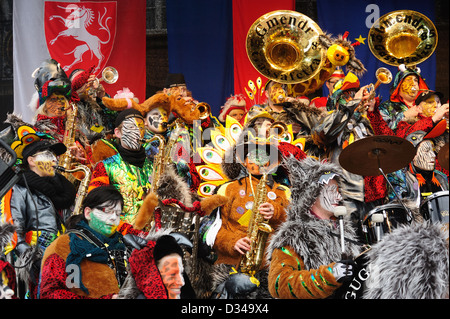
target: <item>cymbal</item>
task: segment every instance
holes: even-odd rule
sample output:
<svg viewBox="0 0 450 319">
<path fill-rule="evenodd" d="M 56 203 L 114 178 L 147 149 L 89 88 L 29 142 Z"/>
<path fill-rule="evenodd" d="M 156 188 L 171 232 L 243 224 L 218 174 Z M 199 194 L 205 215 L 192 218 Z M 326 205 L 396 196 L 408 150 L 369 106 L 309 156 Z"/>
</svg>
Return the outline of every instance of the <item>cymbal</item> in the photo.
<svg viewBox="0 0 450 319">
<path fill-rule="evenodd" d="M 449 170 L 449 143 L 446 143 L 440 150 L 438 154 L 438 162 L 444 169 Z"/>
<path fill-rule="evenodd" d="M 376 135 L 361 139 L 348 145 L 341 153 L 339 157 L 339 163 L 343 168 L 352 173 L 363 176 L 375 176 L 382 175 L 378 168 L 381 168 L 385 174 L 396 171 L 408 165 L 413 159 L 416 153 L 416 150 L 412 143 L 400 137 L 384 135 Z"/>
</svg>

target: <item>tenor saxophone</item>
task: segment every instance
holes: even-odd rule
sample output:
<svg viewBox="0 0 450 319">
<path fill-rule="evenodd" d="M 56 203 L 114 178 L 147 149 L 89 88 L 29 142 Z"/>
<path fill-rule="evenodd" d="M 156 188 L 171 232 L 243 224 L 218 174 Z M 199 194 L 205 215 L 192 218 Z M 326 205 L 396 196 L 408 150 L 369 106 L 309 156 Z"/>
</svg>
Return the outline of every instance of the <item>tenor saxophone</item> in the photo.
<svg viewBox="0 0 450 319">
<path fill-rule="evenodd" d="M 74 161 L 72 154 L 68 148 L 75 144 L 75 121 L 78 111 L 77 107 L 75 103 L 71 103 L 72 108 L 72 112 L 68 112 L 65 124 L 65 128 L 63 140 L 63 144 L 67 147 L 67 151 L 63 154 L 59 156 L 58 166 L 64 169 L 61 174 L 69 180 L 73 184 L 77 184 L 76 179 L 72 174 L 66 171 L 71 169 Z"/>
<path fill-rule="evenodd" d="M 267 176 L 265 173 L 261 178 L 257 186 L 254 204 L 252 209 L 252 213 L 247 232 L 247 237 L 251 240 L 250 249 L 241 259 L 238 267 L 239 267 L 240 272 L 253 276 L 260 267 L 263 260 L 266 243 L 269 235 L 273 230 L 266 219 L 259 212 L 260 205 L 266 202 L 267 194 L 267 190 L 266 186 L 267 180 Z"/>
<path fill-rule="evenodd" d="M 84 172 L 84 176 L 79 185 L 78 188 L 75 201 L 74 208 L 72 214 L 73 215 L 77 215 L 82 213 L 81 210 L 82 204 L 87 194 L 88 187 L 90 182 L 91 172 L 91 171 L 87 166 L 80 164 L 79 164 L 72 169 L 65 169 L 64 167 L 58 166 L 55 168 L 60 171 L 61 171 L 70 175 L 74 172 L 80 171 Z"/>
</svg>

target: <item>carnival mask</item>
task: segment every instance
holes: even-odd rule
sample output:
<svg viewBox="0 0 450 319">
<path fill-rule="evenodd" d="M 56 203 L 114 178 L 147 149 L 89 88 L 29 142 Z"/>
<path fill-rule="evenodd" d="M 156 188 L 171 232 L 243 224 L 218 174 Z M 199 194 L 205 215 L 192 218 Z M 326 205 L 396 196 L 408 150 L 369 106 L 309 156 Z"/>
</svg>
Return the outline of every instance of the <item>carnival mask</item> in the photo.
<svg viewBox="0 0 450 319">
<path fill-rule="evenodd" d="M 108 237 L 114 234 L 120 222 L 120 218 L 122 211 L 121 203 L 117 203 L 106 207 L 97 207 L 92 209 L 87 217 L 89 225 L 92 229 L 103 235 Z"/>
<path fill-rule="evenodd" d="M 127 149 L 136 151 L 140 149 L 141 145 L 141 141 L 144 135 L 145 131 L 144 121 L 140 118 L 135 117 L 131 117 L 126 119 L 122 122 L 121 137 L 120 136 L 122 147 Z"/>
<path fill-rule="evenodd" d="M 426 140 L 421 142 L 417 148 L 416 156 L 414 157 L 413 162 L 414 166 L 418 167 L 418 168 L 426 171 L 430 171 L 434 170 L 435 166 L 435 163 L 436 155 L 434 151 L 434 146 L 433 142 L 429 140 Z"/>
<path fill-rule="evenodd" d="M 158 269 L 161 275 L 162 280 L 168 292 L 169 299 L 180 299 L 181 289 L 185 283 L 182 273 L 183 269 L 182 257 L 177 254 L 171 254 L 166 256 L 165 256 L 158 261 Z"/>
<path fill-rule="evenodd" d="M 146 124 L 150 131 L 154 133 L 162 133 L 166 131 L 167 130 L 168 114 L 166 110 L 161 107 L 158 107 L 154 109 L 147 113 L 146 118 Z"/>
<path fill-rule="evenodd" d="M 417 76 L 413 75 L 409 75 L 403 80 L 400 89 L 400 95 L 404 98 L 410 99 L 414 99 L 416 97 L 419 87 L 419 82 Z"/>
<path fill-rule="evenodd" d="M 324 209 L 329 212 L 334 212 L 334 208 L 339 205 L 339 204 L 342 200 L 342 197 L 338 190 L 338 186 L 336 181 L 335 180 L 331 180 L 328 184 L 324 185 L 321 192 L 319 196 L 319 200 L 322 207 Z"/>
<path fill-rule="evenodd" d="M 38 152 L 31 157 L 35 160 L 34 161 L 35 166 L 38 171 L 38 175 L 43 176 L 54 176 L 55 174 L 55 167 L 57 164 L 57 158 L 54 153 L 48 150 L 44 150 L 46 151 Z"/>
<path fill-rule="evenodd" d="M 429 117 L 434 115 L 436 110 L 441 104 L 439 97 L 435 95 L 433 95 L 426 100 L 421 102 L 419 105 L 419 106 L 422 110 L 421 112 L 424 116 Z"/>
<path fill-rule="evenodd" d="M 48 97 L 45 103 L 45 107 L 44 109 L 46 113 L 49 117 L 58 117 L 63 116 L 65 115 L 65 111 L 67 107 L 67 99 L 62 95 L 53 94 L 49 97 Z"/>
<path fill-rule="evenodd" d="M 269 96 L 271 100 L 275 104 L 281 103 L 285 100 L 287 95 L 285 90 L 283 89 L 282 84 L 276 83 L 275 84 L 274 83 L 270 89 L 270 93 Z"/>
</svg>

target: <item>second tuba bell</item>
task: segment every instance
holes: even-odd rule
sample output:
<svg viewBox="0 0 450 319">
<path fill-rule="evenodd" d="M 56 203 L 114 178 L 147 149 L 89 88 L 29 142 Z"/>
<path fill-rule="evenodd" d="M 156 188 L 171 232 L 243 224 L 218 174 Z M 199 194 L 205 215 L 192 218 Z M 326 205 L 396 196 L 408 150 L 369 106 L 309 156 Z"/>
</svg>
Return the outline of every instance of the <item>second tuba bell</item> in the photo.
<svg viewBox="0 0 450 319">
<path fill-rule="evenodd" d="M 418 12 L 410 10 L 397 10 L 386 14 L 379 18 L 374 24 L 369 31 L 368 38 L 368 45 L 371 51 L 377 59 L 389 65 L 397 66 L 401 64 L 408 66 L 416 65 L 424 61 L 430 57 L 437 47 L 438 37 L 437 31 L 432 21 L 424 15 Z"/>
</svg>

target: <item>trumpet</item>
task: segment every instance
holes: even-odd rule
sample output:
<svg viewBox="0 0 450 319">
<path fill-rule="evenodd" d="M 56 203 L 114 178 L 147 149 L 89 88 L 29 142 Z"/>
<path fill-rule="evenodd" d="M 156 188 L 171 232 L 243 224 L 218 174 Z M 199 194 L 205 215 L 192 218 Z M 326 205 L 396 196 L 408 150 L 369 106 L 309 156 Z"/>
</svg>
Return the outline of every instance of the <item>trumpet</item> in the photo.
<svg viewBox="0 0 450 319">
<path fill-rule="evenodd" d="M 118 71 L 113 67 L 109 66 L 103 69 L 101 78 L 95 78 L 95 79 L 90 87 L 88 91 L 88 94 L 93 97 L 96 97 L 97 95 L 98 88 L 101 81 L 103 81 L 108 84 L 112 84 L 116 83 L 119 77 Z"/>
<path fill-rule="evenodd" d="M 356 110 L 356 111 L 361 112 L 365 111 L 364 110 L 364 104 L 373 100 L 375 96 L 375 92 L 378 87 L 382 84 L 387 84 L 391 82 L 393 77 L 392 78 L 392 74 L 387 68 L 381 67 L 376 70 L 376 71 L 375 75 L 377 79 L 377 81 L 374 85 L 373 83 L 369 84 L 367 89 L 366 90 L 370 92 L 370 94 L 368 98 L 361 101 Z"/>
</svg>

